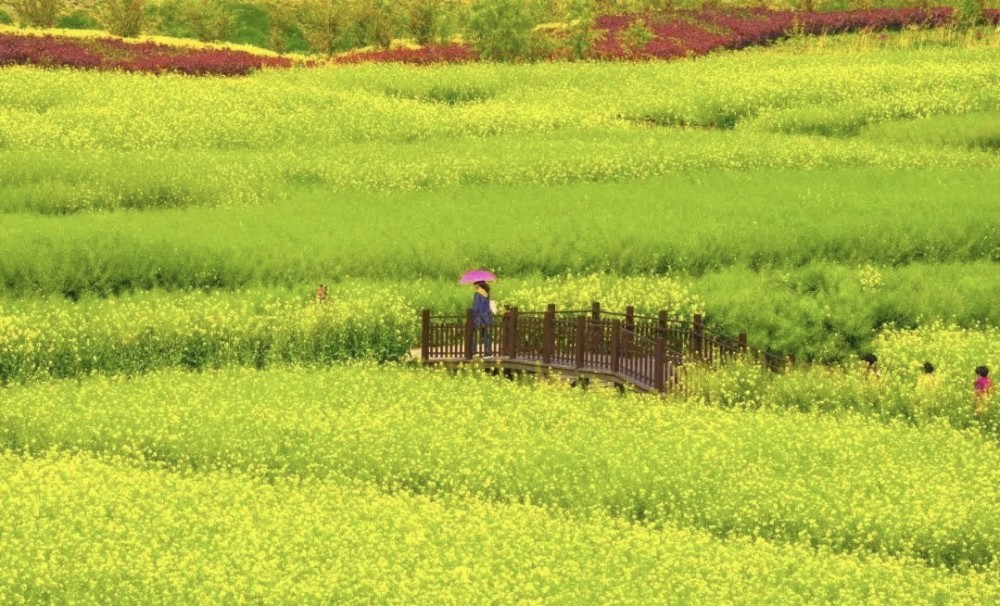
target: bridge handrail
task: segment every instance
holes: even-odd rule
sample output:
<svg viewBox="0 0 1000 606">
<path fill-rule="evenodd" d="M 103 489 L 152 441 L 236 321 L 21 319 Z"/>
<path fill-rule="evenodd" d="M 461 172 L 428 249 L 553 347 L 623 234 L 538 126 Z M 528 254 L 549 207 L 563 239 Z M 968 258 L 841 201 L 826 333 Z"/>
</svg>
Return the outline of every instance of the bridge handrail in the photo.
<svg viewBox="0 0 1000 606">
<path fill-rule="evenodd" d="M 604 311 L 596 301 L 590 310 L 557 310 L 553 303 L 544 311 L 521 311 L 516 307 L 508 307 L 486 330 L 502 359 L 525 361 L 536 360 L 546 365 L 581 371 L 607 372 L 622 379 L 664 392 L 669 383 L 676 383 L 680 367 L 688 363 L 714 364 L 736 356 L 749 356 L 772 371 L 784 367 L 785 359 L 747 345 L 744 332 L 736 340 L 706 328 L 700 315 L 695 315 L 692 321 L 670 318 L 665 310 L 657 316 L 636 315 L 630 305 L 624 313 Z M 434 314 L 425 308 L 422 313 L 421 358 L 426 362 L 438 359 L 471 360 L 476 352 L 477 333 L 484 328 L 474 326 L 471 308 L 464 315 Z"/>
</svg>

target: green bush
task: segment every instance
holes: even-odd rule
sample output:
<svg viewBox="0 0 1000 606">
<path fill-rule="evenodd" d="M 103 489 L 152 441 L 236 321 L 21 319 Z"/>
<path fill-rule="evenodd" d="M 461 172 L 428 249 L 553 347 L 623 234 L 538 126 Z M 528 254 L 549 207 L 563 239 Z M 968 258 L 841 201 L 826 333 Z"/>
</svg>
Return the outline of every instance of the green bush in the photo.
<svg viewBox="0 0 1000 606">
<path fill-rule="evenodd" d="M 13 24 L 13 19 L 11 15 L 4 9 L 0 8 L 0 24 L 9 25 Z"/>
<path fill-rule="evenodd" d="M 57 27 L 65 29 L 92 30 L 101 29 L 101 24 L 89 13 L 83 10 L 79 10 L 71 13 L 60 18 L 57 23 Z M 1 14 L 0 16 L 0 22 L 3 22 Z"/>
<path fill-rule="evenodd" d="M 472 44 L 485 60 L 506 61 L 528 60 L 536 58 L 538 38 L 533 30 L 541 13 L 539 5 L 530 1 L 514 0 L 479 0 L 471 6 L 471 15 L 468 27 Z"/>
<path fill-rule="evenodd" d="M 401 29 L 401 22 L 405 16 L 400 13 L 394 0 L 358 0 L 353 28 L 355 41 L 358 46 L 373 46 L 385 49 L 389 48 L 394 38 Z"/>
<path fill-rule="evenodd" d="M 101 11 L 101 17 L 110 33 L 123 37 L 137 37 L 141 31 L 145 13 L 145 0 L 106 0 Z"/>
<path fill-rule="evenodd" d="M 264 48 L 269 47 L 269 37 L 271 29 L 270 16 L 265 8 L 256 4 L 241 2 L 230 3 L 228 10 L 232 13 L 234 22 L 232 35 L 229 41 L 241 44 L 253 45 Z"/>
<path fill-rule="evenodd" d="M 627 50 L 634 53 L 642 50 L 655 36 L 646 23 L 644 19 L 640 18 L 634 21 L 619 37 L 622 46 Z"/>
<path fill-rule="evenodd" d="M 165 0 L 158 8 L 159 26 L 160 32 L 169 36 L 187 38 L 194 38 L 204 41 L 230 40 L 235 30 L 235 17 L 226 5 L 210 0 Z"/>
<path fill-rule="evenodd" d="M 293 6 L 285 3 L 267 3 L 257 6 L 266 12 L 268 27 L 266 33 L 266 47 L 278 52 L 309 52 L 313 49 L 304 34 L 304 27 L 299 14 L 301 9 L 297 6 Z"/>
<path fill-rule="evenodd" d="M 354 15 L 345 8 L 341 3 L 334 0 L 305 0 L 299 5 L 295 18 L 301 26 L 302 34 L 313 52 L 325 54 L 330 56 L 349 47 L 353 35 Z M 272 39 L 276 32 L 272 31 Z"/>
<path fill-rule="evenodd" d="M 49 28 L 54 27 L 65 7 L 65 0 L 10 0 L 9 4 L 14 10 L 22 24 L 27 24 L 38 27 Z"/>
<path fill-rule="evenodd" d="M 461 5 L 454 2 L 442 2 L 438 0 L 406 0 L 400 3 L 405 21 L 403 25 L 406 34 L 421 44 L 427 44 L 437 42 L 445 42 L 455 30 L 459 16 L 457 8 Z"/>
</svg>

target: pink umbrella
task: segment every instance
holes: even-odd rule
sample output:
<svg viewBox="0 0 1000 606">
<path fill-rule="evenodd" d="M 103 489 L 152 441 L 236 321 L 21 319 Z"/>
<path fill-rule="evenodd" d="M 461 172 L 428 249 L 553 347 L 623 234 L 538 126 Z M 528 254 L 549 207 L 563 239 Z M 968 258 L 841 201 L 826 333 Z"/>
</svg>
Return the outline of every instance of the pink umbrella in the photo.
<svg viewBox="0 0 1000 606">
<path fill-rule="evenodd" d="M 484 270 L 470 270 L 463 274 L 460 279 L 459 284 L 468 284 L 480 281 L 484 281 L 488 282 L 497 280 L 495 275 L 488 271 Z"/>
</svg>

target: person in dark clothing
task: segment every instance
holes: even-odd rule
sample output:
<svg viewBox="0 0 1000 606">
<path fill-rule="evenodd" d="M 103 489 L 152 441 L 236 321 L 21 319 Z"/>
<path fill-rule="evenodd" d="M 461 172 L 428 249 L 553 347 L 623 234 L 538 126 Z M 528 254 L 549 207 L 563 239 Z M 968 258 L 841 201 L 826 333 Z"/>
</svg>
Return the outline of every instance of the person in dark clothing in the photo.
<svg viewBox="0 0 1000 606">
<path fill-rule="evenodd" d="M 484 356 L 492 356 L 492 341 L 490 333 L 490 329 L 493 319 L 493 315 L 490 297 L 490 288 L 487 282 L 481 281 L 474 282 L 475 292 L 473 298 L 473 322 L 476 333 L 483 347 Z"/>
<path fill-rule="evenodd" d="M 874 353 L 866 353 L 861 359 L 865 364 L 865 370 L 866 374 L 876 377 L 878 376 L 878 370 L 877 366 L 878 358 Z"/>
</svg>

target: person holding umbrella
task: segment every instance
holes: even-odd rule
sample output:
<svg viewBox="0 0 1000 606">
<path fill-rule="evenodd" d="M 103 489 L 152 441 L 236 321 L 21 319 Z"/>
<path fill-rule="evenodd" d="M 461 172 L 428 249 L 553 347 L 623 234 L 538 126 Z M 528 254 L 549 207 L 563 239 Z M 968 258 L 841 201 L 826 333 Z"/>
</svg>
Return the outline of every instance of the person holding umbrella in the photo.
<svg viewBox="0 0 1000 606">
<path fill-rule="evenodd" d="M 492 324 L 495 305 L 491 299 L 490 288 L 488 281 L 493 281 L 497 278 L 490 272 L 483 270 L 475 270 L 464 273 L 459 284 L 473 284 L 475 289 L 472 306 L 474 329 L 483 347 L 484 356 L 492 356 L 492 338 L 490 332 L 490 328 Z"/>
</svg>

